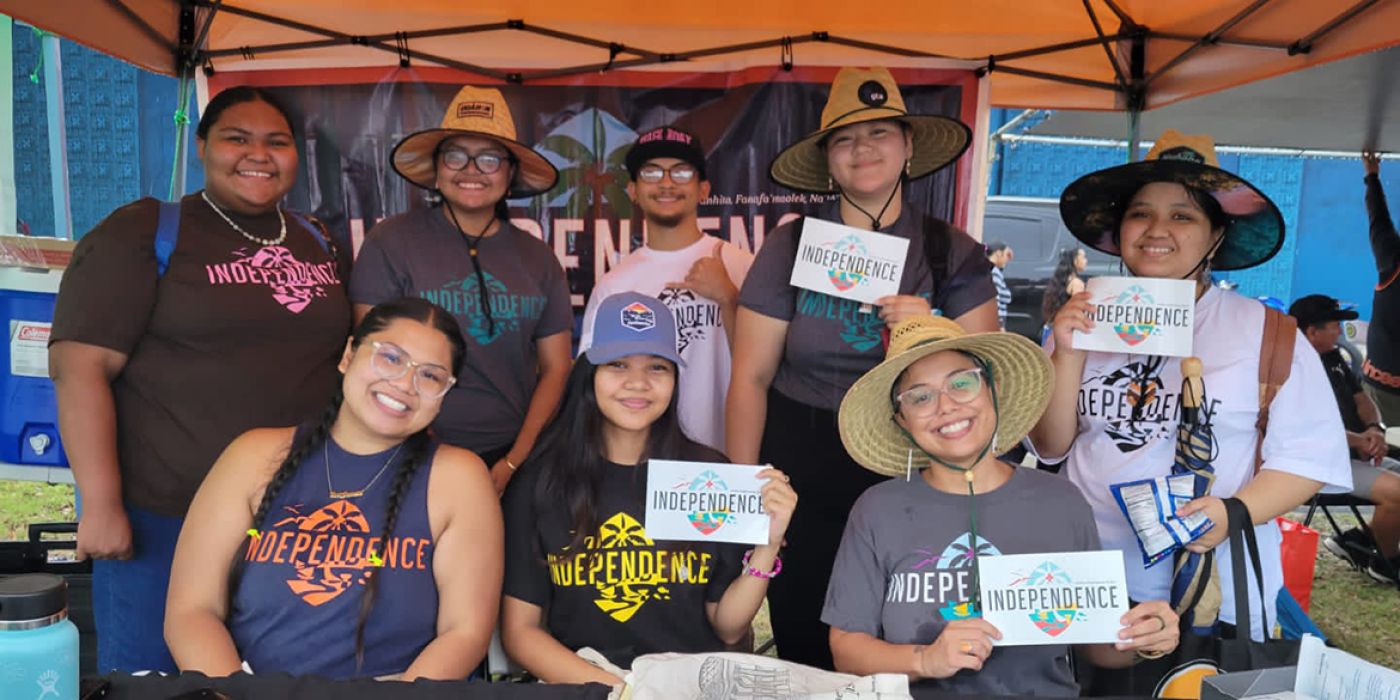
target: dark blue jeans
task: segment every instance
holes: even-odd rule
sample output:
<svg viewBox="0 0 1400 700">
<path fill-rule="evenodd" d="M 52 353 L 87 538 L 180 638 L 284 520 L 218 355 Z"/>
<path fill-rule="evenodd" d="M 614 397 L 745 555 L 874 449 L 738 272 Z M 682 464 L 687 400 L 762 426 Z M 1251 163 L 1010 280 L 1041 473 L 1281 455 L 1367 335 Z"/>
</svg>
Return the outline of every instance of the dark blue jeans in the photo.
<svg viewBox="0 0 1400 700">
<path fill-rule="evenodd" d="M 114 671 L 131 672 L 146 670 L 173 673 L 178 671 L 164 641 L 163 626 L 166 597 L 174 551 L 184 518 L 161 515 L 127 506 L 132 531 L 133 557 L 128 560 L 94 560 L 92 588 L 94 614 L 98 637 L 98 672 L 104 674 Z"/>
</svg>

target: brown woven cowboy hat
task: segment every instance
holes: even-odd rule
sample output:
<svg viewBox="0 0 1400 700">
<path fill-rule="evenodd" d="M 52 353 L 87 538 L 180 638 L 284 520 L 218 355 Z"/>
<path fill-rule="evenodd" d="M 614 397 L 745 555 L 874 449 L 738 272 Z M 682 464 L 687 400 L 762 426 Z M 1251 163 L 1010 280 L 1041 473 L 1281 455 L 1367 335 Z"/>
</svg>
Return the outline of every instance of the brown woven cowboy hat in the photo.
<svg viewBox="0 0 1400 700">
<path fill-rule="evenodd" d="M 891 390 L 901 373 L 919 359 L 941 351 L 961 351 L 977 357 L 987 364 L 996 389 L 998 416 L 995 451 L 999 455 L 1018 445 L 1039 420 L 1049 401 L 1053 380 L 1053 368 L 1043 351 L 1029 340 L 1017 334 L 1002 332 L 968 334 L 955 322 L 942 316 L 924 315 L 904 321 L 892 330 L 886 359 L 855 382 L 846 394 L 840 406 L 838 417 L 840 434 L 847 451 L 855 461 L 871 471 L 888 476 L 904 475 L 908 467 L 911 449 L 920 454 L 922 450 L 895 421 Z"/>
<path fill-rule="evenodd" d="M 908 177 L 911 181 L 924 177 L 957 160 L 970 144 L 972 131 L 964 124 L 953 118 L 931 115 L 912 115 L 908 113 L 898 85 L 888 70 L 883 68 L 864 69 L 846 67 L 837 72 L 821 117 L 821 128 L 781 152 L 770 165 L 770 177 L 774 182 L 794 190 L 818 193 L 832 193 L 836 191 L 832 186 L 822 142 L 835 129 L 862 122 L 891 119 L 898 120 L 910 126 L 913 148 Z"/>
<path fill-rule="evenodd" d="M 457 135 L 481 136 L 497 141 L 512 154 L 516 162 L 516 173 L 507 195 L 511 199 L 544 193 L 551 189 L 558 179 L 557 169 L 540 154 L 517 140 L 515 126 L 508 105 L 498 89 L 464 86 L 449 104 L 439 128 L 422 130 L 406 136 L 393 149 L 391 159 L 395 171 L 409 181 L 427 189 L 436 189 L 435 153 L 442 141 Z"/>
</svg>

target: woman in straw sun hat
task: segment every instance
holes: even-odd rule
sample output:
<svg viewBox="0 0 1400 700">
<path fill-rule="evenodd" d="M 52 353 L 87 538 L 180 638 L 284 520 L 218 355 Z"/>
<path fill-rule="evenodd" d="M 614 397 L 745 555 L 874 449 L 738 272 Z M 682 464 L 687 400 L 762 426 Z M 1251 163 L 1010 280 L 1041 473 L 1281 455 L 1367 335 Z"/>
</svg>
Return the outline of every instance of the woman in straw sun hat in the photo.
<svg viewBox="0 0 1400 700">
<path fill-rule="evenodd" d="M 1212 139 L 1166 131 L 1143 161 L 1089 173 L 1068 186 L 1061 197 L 1061 214 L 1069 230 L 1085 244 L 1120 258 L 1127 275 L 1146 278 L 1192 280 L 1196 291 L 1192 350 L 1203 368 L 1200 424 L 1209 429 L 1211 486 L 1177 512 L 1181 515 L 1205 513 L 1215 526 L 1185 548 L 1195 555 L 1215 551 L 1222 604 L 1184 615 L 1188 624 L 1205 634 L 1235 620 L 1225 497 L 1243 501 L 1255 526 L 1263 568 L 1263 611 L 1275 621 L 1274 603 L 1282 584 L 1279 531 L 1273 519 L 1310 499 L 1325 483 L 1348 491 L 1351 471 L 1336 402 L 1317 399 L 1331 394 L 1318 355 L 1304 337 L 1287 327 L 1263 350 L 1271 358 L 1291 352 L 1288 374 L 1271 401 L 1266 434 L 1261 438 L 1256 423 L 1260 416 L 1262 344 L 1266 330 L 1266 307 L 1253 300 L 1211 284 L 1211 269 L 1238 270 L 1263 264 L 1281 248 L 1284 222 L 1276 206 L 1250 182 L 1219 167 Z M 1090 292 L 1074 295 L 1052 319 L 1051 359 L 1058 375 L 1049 408 L 1030 437 L 1042 461 L 1065 463 L 1064 472 L 1091 503 L 1104 546 L 1124 551 L 1130 597 L 1137 600 L 1167 598 L 1173 589 L 1173 565 L 1147 565 L 1134 530 L 1113 495 L 1112 485 L 1172 474 L 1183 393 L 1182 358 L 1077 350 L 1072 345 L 1073 332 L 1092 329 Z M 1256 609 L 1249 634 L 1257 640 L 1265 635 Z M 1146 678 L 1151 668 L 1138 667 L 1133 673 Z"/>
<path fill-rule="evenodd" d="M 440 127 L 411 133 L 395 146 L 392 156 L 394 170 L 411 183 L 440 195 L 440 205 L 394 216 L 376 225 L 359 253 L 349 292 L 358 318 L 376 304 L 406 295 L 428 299 L 451 311 L 463 330 L 469 357 L 433 428 L 444 442 L 476 451 L 489 466 L 498 491 L 502 491 L 558 405 L 571 363 L 572 310 L 566 277 L 550 247 L 511 224 L 506 199 L 537 195 L 552 189 L 558 173 L 544 157 L 518 140 L 510 109 L 498 89 L 462 87 L 448 106 Z"/>
<path fill-rule="evenodd" d="M 857 500 L 846 527 L 829 584 L 822 620 L 831 626 L 830 643 L 837 670 L 859 674 L 902 673 L 940 691 L 978 694 L 1077 696 L 1065 645 L 992 647 L 1001 632 L 980 617 L 978 578 L 979 556 L 1097 550 L 1100 546 L 1089 505 L 1074 486 L 1054 476 L 999 460 L 998 455 L 1021 441 L 1047 405 L 1054 374 L 1044 354 L 1030 340 L 1004 332 L 967 334 L 954 321 L 923 315 L 900 324 L 893 330 L 887 359 L 855 382 L 840 406 L 839 425 L 845 448 L 860 465 L 879 475 L 897 477 L 869 489 Z M 1081 650 L 1100 666 L 1127 666 L 1137 653 L 1163 654 L 1175 649 L 1179 634 L 1176 616 L 1164 601 L 1136 605 L 1121 619 L 1120 643 L 1086 646 Z"/>
<path fill-rule="evenodd" d="M 898 86 L 888 70 L 844 68 L 835 76 L 819 129 L 781 152 L 769 170 L 774 182 L 795 190 L 839 195 L 839 204 L 830 204 L 820 218 L 903 238 L 910 242 L 898 294 L 880 299 L 876 308 L 790 286 L 789 282 L 802 227 L 801 220 L 779 227 L 768 235 L 742 288 L 734 338 L 734 356 L 726 415 L 726 452 L 735 462 L 791 465 L 793 482 L 809 501 L 792 525 L 788 548 L 791 566 L 804 575 L 775 583 L 769 600 L 780 657 L 828 669 L 832 665 L 824 627 L 818 619 L 822 601 L 821 588 L 809 582 L 826 580 L 844 520 L 855 498 L 877 479 L 852 464 L 837 439 L 835 410 L 850 384 L 881 360 L 882 336 L 898 321 L 937 312 L 975 330 L 996 330 L 998 323 L 991 268 L 978 243 L 964 233 L 916 209 L 905 199 L 907 183 L 954 163 L 969 143 L 969 128 L 952 118 L 908 113 Z"/>
</svg>

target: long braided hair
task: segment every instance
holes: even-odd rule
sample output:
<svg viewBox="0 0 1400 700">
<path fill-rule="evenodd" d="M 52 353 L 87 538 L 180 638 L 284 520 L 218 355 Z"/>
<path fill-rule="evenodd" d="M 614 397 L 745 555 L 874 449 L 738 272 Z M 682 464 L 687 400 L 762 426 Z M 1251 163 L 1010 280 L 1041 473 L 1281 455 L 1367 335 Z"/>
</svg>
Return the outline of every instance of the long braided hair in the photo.
<svg viewBox="0 0 1400 700">
<path fill-rule="evenodd" d="M 412 320 L 431 327 L 444 335 L 450 343 L 453 375 L 459 374 L 466 352 L 466 347 L 459 326 L 450 313 L 435 304 L 422 299 L 406 297 L 375 306 L 355 328 L 351 337 L 351 348 L 358 348 L 367 337 L 382 330 L 396 320 Z M 337 388 L 332 399 L 309 429 L 299 431 L 282 462 L 268 483 L 253 517 L 249 540 L 256 539 L 280 491 L 309 455 L 324 446 L 337 419 L 343 400 L 343 389 Z M 376 552 L 381 554 L 387 550 L 405 496 L 416 472 L 427 455 L 431 441 L 425 427 L 406 440 L 389 488 L 388 503 L 383 530 L 365 554 Z M 375 598 L 380 577 L 371 571 L 367 577 L 358 615 L 355 636 L 356 670 L 363 666 L 365 626 Z M 245 556 L 239 555 L 233 569 L 229 589 L 232 598 L 245 564 Z M 248 541 L 245 547 L 256 547 L 256 541 Z"/>
</svg>

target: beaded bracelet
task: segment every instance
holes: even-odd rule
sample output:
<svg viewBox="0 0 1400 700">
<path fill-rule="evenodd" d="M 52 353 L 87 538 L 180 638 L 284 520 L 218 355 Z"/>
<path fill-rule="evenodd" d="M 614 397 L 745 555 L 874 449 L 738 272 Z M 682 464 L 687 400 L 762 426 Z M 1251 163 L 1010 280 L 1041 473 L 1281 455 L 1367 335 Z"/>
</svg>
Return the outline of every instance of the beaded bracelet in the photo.
<svg viewBox="0 0 1400 700">
<path fill-rule="evenodd" d="M 767 572 L 761 571 L 748 565 L 754 550 L 749 550 L 744 555 L 742 559 L 742 566 L 745 567 L 745 573 L 760 579 L 771 579 L 777 576 L 782 570 L 782 563 L 781 558 L 775 555 L 772 570 Z"/>
</svg>

